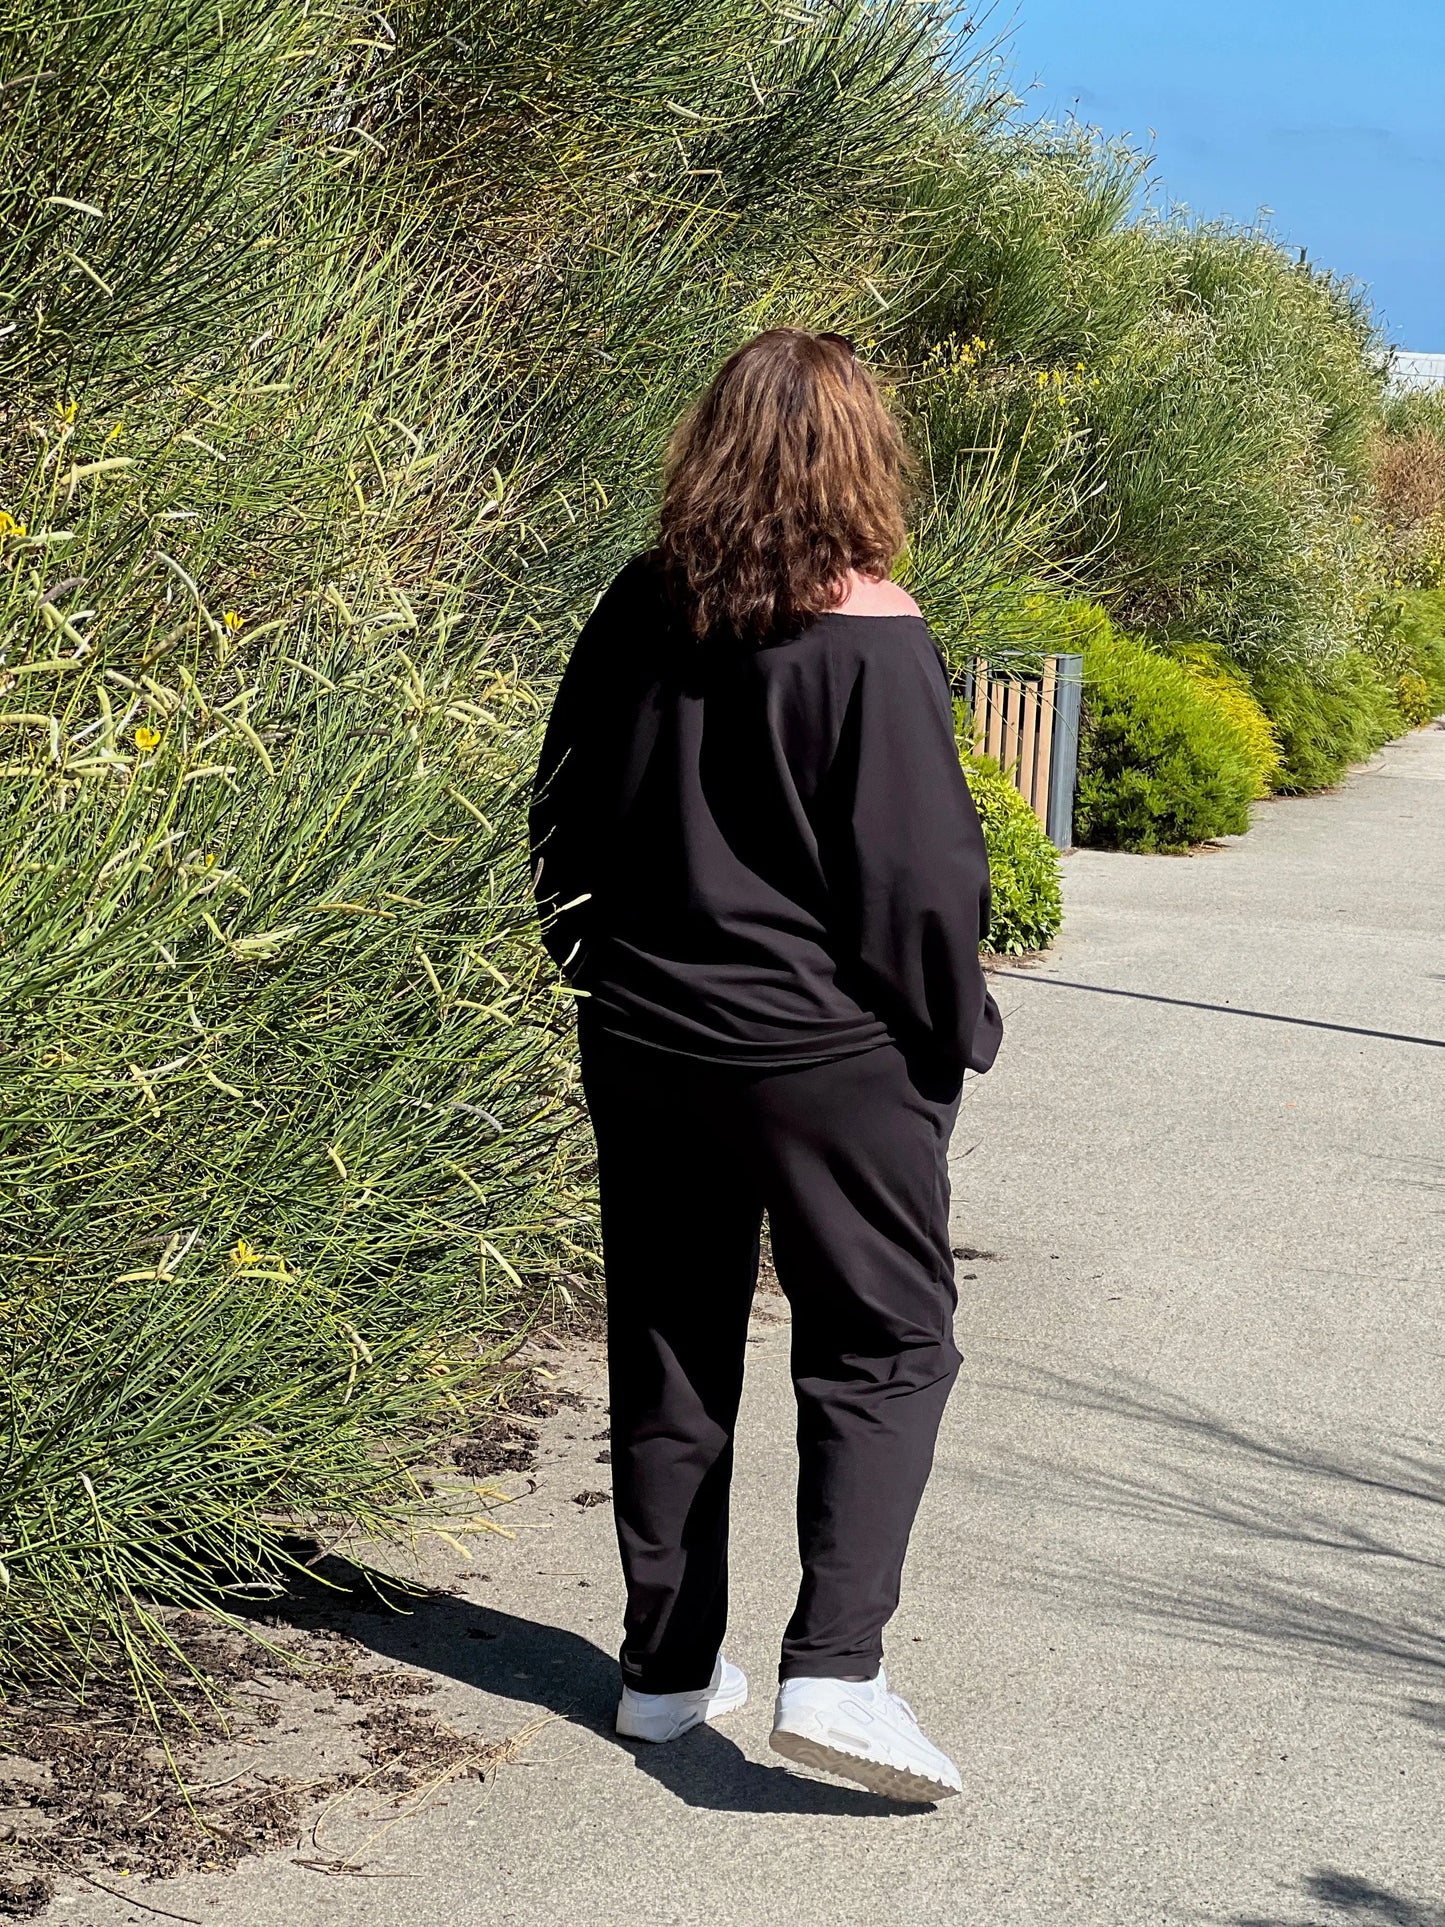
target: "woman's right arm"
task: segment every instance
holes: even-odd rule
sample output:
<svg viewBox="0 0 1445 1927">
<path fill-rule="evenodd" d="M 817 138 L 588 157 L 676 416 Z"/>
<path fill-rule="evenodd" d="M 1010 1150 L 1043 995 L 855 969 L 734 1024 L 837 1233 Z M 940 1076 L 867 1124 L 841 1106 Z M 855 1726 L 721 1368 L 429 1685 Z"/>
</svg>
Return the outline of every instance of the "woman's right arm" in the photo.
<svg viewBox="0 0 1445 1927">
<path fill-rule="evenodd" d="M 557 689 L 543 741 L 529 808 L 529 837 L 533 887 L 545 947 L 565 977 L 574 979 L 590 938 L 597 863 L 597 821 L 605 774 L 601 764 L 603 737 L 599 704 L 605 696 L 605 675 L 615 604 L 615 587 L 601 598 L 579 635 Z"/>
</svg>

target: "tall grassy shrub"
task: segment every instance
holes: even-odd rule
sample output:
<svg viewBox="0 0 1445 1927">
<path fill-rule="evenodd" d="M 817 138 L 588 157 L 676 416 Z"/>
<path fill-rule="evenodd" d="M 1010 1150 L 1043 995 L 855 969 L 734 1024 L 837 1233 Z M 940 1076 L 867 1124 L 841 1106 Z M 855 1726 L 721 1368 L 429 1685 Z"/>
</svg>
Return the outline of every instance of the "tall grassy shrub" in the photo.
<svg viewBox="0 0 1445 1927">
<path fill-rule="evenodd" d="M 140 1662 L 158 1627 L 145 1601 L 199 1595 L 210 1578 L 250 1578 L 273 1562 L 286 1516 L 395 1519 L 411 1497 L 395 1435 L 466 1389 L 492 1346 L 593 1263 L 586 1161 L 557 997 L 539 973 L 515 822 L 539 705 L 510 651 L 449 649 L 454 610 L 426 618 L 407 601 L 369 524 L 407 493 L 407 452 L 373 436 L 379 466 L 350 509 L 328 462 L 287 472 L 284 460 L 311 422 L 251 412 L 243 379 L 209 395 L 202 435 L 177 430 L 170 404 L 23 416 L 32 462 L 8 492 L 15 506 L 0 579 L 7 810 L 0 822 L 0 1251 L 12 1344 L 3 1367 L 11 1423 L 0 1473 L 5 1664 L 85 1666 L 98 1628 Z M 358 430 L 346 390 L 311 363 L 332 439 Z"/>
<path fill-rule="evenodd" d="M 1005 114 L 943 131 L 916 171 L 891 297 L 898 318 L 885 336 L 918 368 L 934 469 L 988 482 L 1002 472 L 1016 477 L 1032 517 L 1021 547 L 1031 581 L 1093 594 L 1129 629 L 1213 645 L 1240 666 L 1324 659 L 1363 637 L 1374 557 L 1363 515 L 1385 362 L 1360 295 L 1345 282 L 1298 264 L 1267 233 L 1130 215 L 1143 164 L 1138 157 L 1074 128 L 1027 127 Z"/>
<path fill-rule="evenodd" d="M 935 19 L 901 0 L 799 11 L 764 0 L 631 0 L 559 10 L 524 0 L 407 0 L 382 23 L 351 5 L 167 0 L 157 9 L 20 10 L 0 31 L 5 73 L 44 75 L 8 89 L 0 136 L 3 188 L 0 488 L 0 1275 L 12 1341 L 0 1364 L 9 1422 L 0 1463 L 0 1671 L 70 1678 L 125 1657 L 147 1692 L 163 1671 L 157 1601 L 206 1598 L 274 1571 L 294 1516 L 387 1528 L 408 1514 L 407 1462 L 422 1427 L 485 1388 L 495 1351 L 551 1300 L 589 1286 L 596 1269 L 590 1170 L 564 999 L 540 964 L 528 897 L 520 811 L 550 678 L 593 594 L 646 526 L 661 436 L 718 351 L 773 317 L 857 323 L 898 202 L 897 179 L 948 82 Z"/>
<path fill-rule="evenodd" d="M 1403 719 L 1374 664 L 1362 651 L 1355 649 L 1308 669 L 1283 664 L 1257 673 L 1252 684 L 1272 723 L 1281 746 L 1281 773 L 1276 787 L 1284 794 L 1307 793 L 1331 787 L 1355 764 L 1404 727 Z"/>
<path fill-rule="evenodd" d="M 1372 448 L 1372 509 L 1382 536 L 1382 567 L 1403 589 L 1431 591 L 1445 588 L 1445 397 L 1436 389 L 1390 391 Z"/>
</svg>

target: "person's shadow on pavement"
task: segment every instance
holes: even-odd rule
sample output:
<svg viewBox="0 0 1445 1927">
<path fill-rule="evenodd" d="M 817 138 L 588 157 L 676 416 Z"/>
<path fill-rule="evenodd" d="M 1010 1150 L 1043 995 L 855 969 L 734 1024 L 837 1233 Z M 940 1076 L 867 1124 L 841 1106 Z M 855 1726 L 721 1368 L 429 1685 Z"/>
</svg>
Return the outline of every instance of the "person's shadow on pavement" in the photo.
<svg viewBox="0 0 1445 1927">
<path fill-rule="evenodd" d="M 442 1674 L 494 1695 L 546 1710 L 604 1737 L 632 1755 L 638 1767 L 688 1805 L 722 1811 L 883 1818 L 925 1813 L 933 1809 L 801 1777 L 782 1766 L 773 1767 L 749 1760 L 719 1727 L 704 1725 L 663 1746 L 621 1739 L 612 1730 L 619 1686 L 616 1659 L 579 1634 L 439 1591 L 416 1596 L 395 1595 L 398 1609 L 347 1611 L 342 1594 L 324 1615 L 329 1622 L 388 1658 Z M 318 1575 L 355 1593 L 366 1590 L 366 1581 L 341 1562 L 325 1561 Z"/>
</svg>

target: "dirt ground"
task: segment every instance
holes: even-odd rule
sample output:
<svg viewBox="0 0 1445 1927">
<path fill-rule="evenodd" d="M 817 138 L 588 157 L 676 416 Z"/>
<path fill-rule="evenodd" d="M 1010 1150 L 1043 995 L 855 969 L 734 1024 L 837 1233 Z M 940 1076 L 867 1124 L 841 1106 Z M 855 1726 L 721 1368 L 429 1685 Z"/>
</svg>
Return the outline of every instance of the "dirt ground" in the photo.
<svg viewBox="0 0 1445 1927">
<path fill-rule="evenodd" d="M 167 1627 L 196 1677 L 174 1668 L 164 1741 L 124 1687 L 97 1686 L 82 1706 L 50 1696 L 19 1697 L 4 1709 L 0 1732 L 0 1917 L 27 1918 L 62 1910 L 71 1918 L 88 1894 L 130 1901 L 137 1918 L 189 1919 L 139 1896 L 141 1883 L 234 1870 L 249 1854 L 283 1852 L 319 1878 L 368 1878 L 367 1849 L 464 1782 L 486 1782 L 526 1748 L 528 1731 L 482 1732 L 438 1714 L 436 1674 L 376 1653 L 375 1622 L 402 1620 L 439 1589 L 488 1581 L 475 1560 L 495 1538 L 487 1531 L 462 1542 L 445 1526 L 421 1529 L 414 1545 L 366 1549 L 299 1539 L 289 1548 L 311 1575 L 245 1614 L 250 1629 L 230 1629 L 191 1612 L 172 1615 Z M 423 1482 L 436 1491 L 442 1521 L 461 1487 L 505 1534 L 512 1508 L 560 1478 L 579 1507 L 605 1503 L 608 1457 L 600 1349 L 592 1342 L 566 1348 L 546 1333 L 520 1356 L 521 1375 L 485 1425 L 449 1441 Z"/>
</svg>

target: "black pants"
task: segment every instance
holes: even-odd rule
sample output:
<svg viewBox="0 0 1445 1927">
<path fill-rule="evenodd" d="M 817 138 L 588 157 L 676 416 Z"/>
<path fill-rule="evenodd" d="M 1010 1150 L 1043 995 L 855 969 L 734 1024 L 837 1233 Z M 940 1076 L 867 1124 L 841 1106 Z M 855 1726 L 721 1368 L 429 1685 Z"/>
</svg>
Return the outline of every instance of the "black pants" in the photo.
<svg viewBox="0 0 1445 1927">
<path fill-rule="evenodd" d="M 780 1677 L 873 1675 L 881 1661 L 883 1627 L 896 1608 L 906 1544 L 931 1465 L 938 1426 L 960 1362 L 951 1334 L 956 1298 L 949 1246 L 947 1144 L 959 1101 L 923 1094 L 894 1046 L 798 1069 L 761 1071 L 703 1063 L 603 1035 L 583 1022 L 582 1070 L 597 1141 L 607 1296 L 614 1504 L 627 1592 L 622 1672 L 629 1686 L 656 1693 L 706 1685 L 726 1627 L 729 1490 L 750 1304 L 756 1282 L 762 1214 L 767 1209 L 776 1271 L 792 1309 L 792 1370 L 798 1408 L 800 1595 L 783 1643 Z"/>
</svg>

